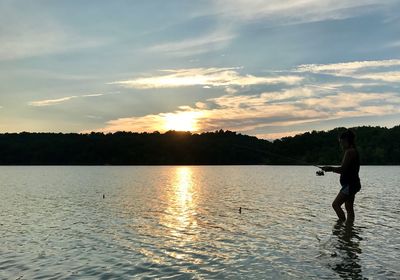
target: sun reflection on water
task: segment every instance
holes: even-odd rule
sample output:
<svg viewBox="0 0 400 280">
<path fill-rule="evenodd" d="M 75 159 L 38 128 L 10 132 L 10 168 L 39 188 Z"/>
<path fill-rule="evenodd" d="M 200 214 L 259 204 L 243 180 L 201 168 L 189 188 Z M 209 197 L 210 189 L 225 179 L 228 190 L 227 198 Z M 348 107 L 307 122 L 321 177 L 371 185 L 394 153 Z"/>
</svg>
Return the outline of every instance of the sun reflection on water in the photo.
<svg viewBox="0 0 400 280">
<path fill-rule="evenodd" d="M 161 218 L 161 224 L 167 228 L 171 237 L 178 238 L 182 242 L 193 240 L 195 237 L 195 231 L 197 227 L 196 214 L 196 210 L 195 187 L 193 181 L 193 171 L 191 167 L 176 167 L 174 178 L 168 191 L 167 196 L 168 206 L 164 214 Z"/>
<path fill-rule="evenodd" d="M 192 177 L 192 170 L 188 167 L 179 167 L 176 172 L 175 194 L 180 205 L 181 210 L 186 210 L 190 208 L 191 208 L 193 202 Z"/>
<path fill-rule="evenodd" d="M 170 222 L 174 223 L 174 227 L 180 230 L 184 230 L 192 227 L 195 225 L 195 221 L 194 217 L 195 213 L 195 205 L 193 197 L 194 191 L 193 180 L 192 176 L 193 170 L 189 167 L 178 167 L 176 170 L 175 181 L 173 185 L 172 191 L 169 193 L 170 197 L 169 213 L 171 214 L 173 218 Z"/>
</svg>

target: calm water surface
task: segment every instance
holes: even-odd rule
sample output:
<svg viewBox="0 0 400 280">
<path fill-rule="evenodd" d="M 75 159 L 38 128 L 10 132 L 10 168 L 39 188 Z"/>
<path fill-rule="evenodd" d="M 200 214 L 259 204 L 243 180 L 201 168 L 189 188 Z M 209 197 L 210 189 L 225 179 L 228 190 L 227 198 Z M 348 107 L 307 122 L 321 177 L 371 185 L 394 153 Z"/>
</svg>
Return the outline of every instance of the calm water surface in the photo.
<svg viewBox="0 0 400 280">
<path fill-rule="evenodd" d="M 400 194 L 400 167 L 361 167 L 363 189 L 356 197 L 356 220 L 353 226 L 336 224 L 336 218 L 330 205 L 339 189 L 338 176 L 333 174 L 316 178 L 314 167 L 229 166 L 114 167 L 0 167 L 0 279 L 130 279 L 134 278 L 205 279 L 400 279 Z M 242 214 L 237 210 L 242 206 Z"/>
</svg>

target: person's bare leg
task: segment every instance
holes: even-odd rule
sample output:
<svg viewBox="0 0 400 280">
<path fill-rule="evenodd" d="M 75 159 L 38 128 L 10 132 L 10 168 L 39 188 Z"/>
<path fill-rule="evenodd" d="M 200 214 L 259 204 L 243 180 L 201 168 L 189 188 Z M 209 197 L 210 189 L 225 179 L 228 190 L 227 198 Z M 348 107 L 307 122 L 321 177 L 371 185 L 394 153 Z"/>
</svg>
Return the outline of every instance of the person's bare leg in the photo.
<svg viewBox="0 0 400 280">
<path fill-rule="evenodd" d="M 336 213 L 340 221 L 345 221 L 346 219 L 345 215 L 341 207 L 341 206 L 348 198 L 348 197 L 340 192 L 339 192 L 337 196 L 334 201 L 333 200 L 332 206 Z"/>
<path fill-rule="evenodd" d="M 347 220 L 350 221 L 354 221 L 355 217 L 354 210 L 354 201 L 355 197 L 356 196 L 352 195 L 345 201 L 345 207 L 347 214 Z"/>
</svg>

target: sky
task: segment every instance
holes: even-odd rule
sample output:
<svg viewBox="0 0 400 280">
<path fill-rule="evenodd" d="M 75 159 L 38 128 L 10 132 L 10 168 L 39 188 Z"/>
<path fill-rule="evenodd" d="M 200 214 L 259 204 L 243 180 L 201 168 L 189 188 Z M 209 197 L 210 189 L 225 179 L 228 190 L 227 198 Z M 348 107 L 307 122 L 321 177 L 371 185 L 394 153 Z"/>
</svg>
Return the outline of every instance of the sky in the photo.
<svg viewBox="0 0 400 280">
<path fill-rule="evenodd" d="M 400 124 L 400 0 L 211 0 L 182 1 L 178 0 L 137 0 L 133 1 L 71 0 L 0 0 L 0 132 L 85 132 L 146 131 L 189 130 L 194 132 L 230 130 L 267 139 L 275 139 L 308 131 L 365 125 L 393 126 Z"/>
</svg>

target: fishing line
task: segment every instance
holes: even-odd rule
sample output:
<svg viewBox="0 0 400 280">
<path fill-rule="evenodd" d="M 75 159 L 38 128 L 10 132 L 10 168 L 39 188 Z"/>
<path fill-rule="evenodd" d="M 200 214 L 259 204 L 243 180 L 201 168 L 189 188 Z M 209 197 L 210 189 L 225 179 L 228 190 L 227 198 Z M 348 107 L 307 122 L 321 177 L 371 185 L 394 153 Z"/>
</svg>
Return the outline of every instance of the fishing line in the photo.
<svg viewBox="0 0 400 280">
<path fill-rule="evenodd" d="M 312 164 L 309 163 L 303 160 L 298 159 L 287 156 L 286 156 L 272 152 L 259 149 L 255 148 L 252 148 L 245 146 L 234 144 L 234 146 L 245 149 L 266 154 L 287 159 L 294 162 L 300 163 L 305 165 L 309 165 L 322 169 L 322 167 L 318 165 Z M 322 176 L 324 175 L 324 171 L 323 170 L 319 170 L 316 172 L 317 176 Z"/>
</svg>

